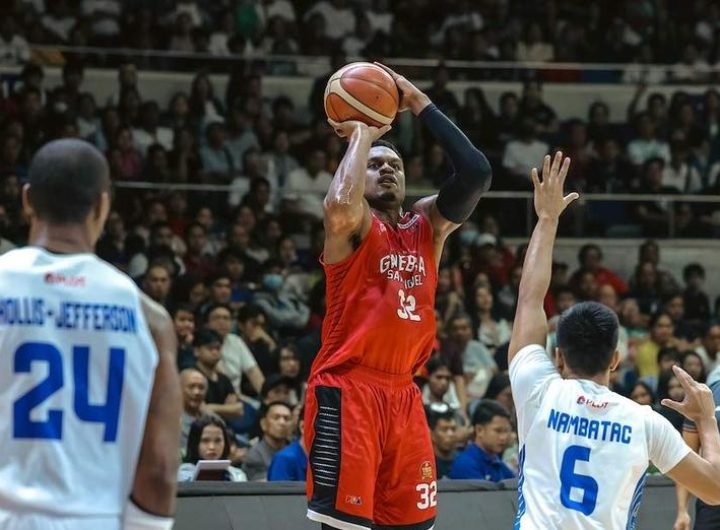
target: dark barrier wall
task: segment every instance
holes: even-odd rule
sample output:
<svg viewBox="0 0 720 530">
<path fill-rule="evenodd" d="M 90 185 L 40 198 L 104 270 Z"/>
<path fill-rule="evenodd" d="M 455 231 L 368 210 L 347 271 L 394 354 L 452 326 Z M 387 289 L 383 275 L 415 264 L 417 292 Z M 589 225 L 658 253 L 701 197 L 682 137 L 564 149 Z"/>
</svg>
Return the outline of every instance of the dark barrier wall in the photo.
<svg viewBox="0 0 720 530">
<path fill-rule="evenodd" d="M 317 530 L 320 526 L 305 519 L 304 483 L 217 483 L 208 482 L 180 484 L 175 530 Z M 512 528 L 516 507 L 515 481 L 509 481 L 499 486 L 481 481 L 440 481 L 439 486 L 439 513 L 435 530 L 508 530 Z M 675 497 L 673 483 L 663 477 L 649 477 L 642 500 L 638 530 L 671 530 L 675 516 Z"/>
</svg>

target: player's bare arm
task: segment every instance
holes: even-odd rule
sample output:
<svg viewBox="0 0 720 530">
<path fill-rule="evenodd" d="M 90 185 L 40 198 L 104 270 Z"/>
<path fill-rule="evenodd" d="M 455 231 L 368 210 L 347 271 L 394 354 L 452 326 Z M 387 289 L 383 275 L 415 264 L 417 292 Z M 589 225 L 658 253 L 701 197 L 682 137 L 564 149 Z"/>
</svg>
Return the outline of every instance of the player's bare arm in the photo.
<svg viewBox="0 0 720 530">
<path fill-rule="evenodd" d="M 688 489 L 676 482 L 677 513 L 675 522 L 673 526 L 673 530 L 690 530 L 691 526 L 691 518 L 688 509 L 688 504 L 690 495 Z M 684 429 L 682 435 L 685 442 L 694 452 L 698 453 L 700 448 L 700 443 L 697 431 Z"/>
<path fill-rule="evenodd" d="M 143 310 L 157 348 L 159 356 L 144 434 L 131 495 L 133 503 L 141 510 L 152 516 L 169 517 L 174 514 L 178 463 L 177 450 L 180 438 L 182 401 L 176 364 L 177 348 L 177 341 L 172 320 L 165 309 L 143 294 L 142 299 Z M 128 522 L 126 513 L 125 528 L 136 528 Z"/>
<path fill-rule="evenodd" d="M 348 140 L 349 144 L 347 150 L 336 171 L 324 201 L 324 221 L 326 236 L 324 247 L 324 259 L 326 263 L 336 263 L 351 255 L 354 249 L 353 239 L 362 239 L 367 233 L 371 225 L 370 209 L 367 201 L 364 197 L 367 166 L 370 148 L 373 142 L 378 139 L 389 130 L 389 126 L 379 128 L 370 126 L 358 121 L 348 121 L 342 123 L 330 122 L 338 135 Z"/>
<path fill-rule="evenodd" d="M 564 156 L 559 150 L 553 158 L 545 156 L 541 181 L 537 169 L 533 169 L 531 175 L 534 187 L 534 203 L 538 221 L 533 231 L 528 247 L 525 262 L 528 266 L 524 268 L 519 288 L 517 309 L 508 354 L 508 365 L 523 347 L 533 344 L 545 345 L 547 330 L 547 320 L 543 307 L 543 301 L 550 284 L 553 249 L 560 216 L 567 206 L 579 197 L 578 193 L 563 194 L 563 187 L 570 164 L 570 158 Z"/>
<path fill-rule="evenodd" d="M 413 209 L 424 213 L 430 220 L 433 228 L 436 260 L 438 263 L 446 237 L 468 219 L 476 207 L 482 195 L 490 188 L 492 177 L 491 167 L 485 155 L 471 143 L 469 139 L 438 109 L 433 104 L 429 97 L 404 77 L 381 64 L 374 63 L 382 67 L 392 75 L 401 94 L 399 111 L 410 111 L 422 121 L 446 153 L 451 161 L 455 171 L 442 186 L 438 194 L 421 199 L 413 205 Z"/>
<path fill-rule="evenodd" d="M 714 505 L 720 505 L 720 434 L 715 413 L 715 404 L 712 393 L 708 386 L 694 381 L 687 372 L 674 365 L 673 370 L 685 392 L 685 396 L 682 402 L 677 402 L 670 399 L 663 399 L 661 404 L 679 412 L 694 422 L 697 428 L 699 444 L 703 449 L 702 457 L 693 450 L 666 474 L 683 487 L 707 504 Z"/>
</svg>

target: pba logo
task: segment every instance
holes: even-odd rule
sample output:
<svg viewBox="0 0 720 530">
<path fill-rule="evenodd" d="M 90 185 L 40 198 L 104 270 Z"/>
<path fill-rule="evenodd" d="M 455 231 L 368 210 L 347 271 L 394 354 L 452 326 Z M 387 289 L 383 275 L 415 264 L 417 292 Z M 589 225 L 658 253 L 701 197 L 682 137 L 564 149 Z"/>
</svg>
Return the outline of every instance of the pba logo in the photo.
<svg viewBox="0 0 720 530">
<path fill-rule="evenodd" d="M 345 502 L 352 505 L 358 506 L 362 505 L 362 500 L 360 496 L 348 495 L 346 495 Z"/>
<path fill-rule="evenodd" d="M 425 480 L 431 480 L 434 474 L 432 464 L 428 461 L 424 461 L 421 465 L 420 469 L 421 473 L 421 478 Z"/>
<path fill-rule="evenodd" d="M 582 395 L 580 395 L 577 399 L 576 403 L 580 405 L 584 405 L 590 408 L 597 409 L 606 409 L 609 404 L 607 401 L 601 402 L 597 402 L 590 399 Z"/>
<path fill-rule="evenodd" d="M 62 274 L 50 273 L 46 273 L 44 277 L 44 282 L 47 284 L 58 284 L 71 287 L 84 287 L 86 280 L 84 276 L 66 276 Z"/>
</svg>

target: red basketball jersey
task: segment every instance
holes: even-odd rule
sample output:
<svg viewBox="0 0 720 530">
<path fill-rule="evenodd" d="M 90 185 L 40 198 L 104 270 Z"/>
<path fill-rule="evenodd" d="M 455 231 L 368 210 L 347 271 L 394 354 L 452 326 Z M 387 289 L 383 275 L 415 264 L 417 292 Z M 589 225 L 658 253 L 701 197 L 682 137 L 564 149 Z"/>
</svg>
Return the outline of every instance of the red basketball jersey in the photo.
<svg viewBox="0 0 720 530">
<path fill-rule="evenodd" d="M 432 226 L 426 217 L 416 212 L 407 212 L 396 228 L 373 215 L 371 229 L 353 254 L 341 262 L 325 265 L 327 288 L 327 308 L 322 331 L 322 347 L 313 364 L 311 376 L 334 368 L 347 367 L 358 364 L 390 374 L 412 374 L 429 356 L 435 339 L 436 329 L 434 306 L 437 276 L 434 254 Z"/>
</svg>

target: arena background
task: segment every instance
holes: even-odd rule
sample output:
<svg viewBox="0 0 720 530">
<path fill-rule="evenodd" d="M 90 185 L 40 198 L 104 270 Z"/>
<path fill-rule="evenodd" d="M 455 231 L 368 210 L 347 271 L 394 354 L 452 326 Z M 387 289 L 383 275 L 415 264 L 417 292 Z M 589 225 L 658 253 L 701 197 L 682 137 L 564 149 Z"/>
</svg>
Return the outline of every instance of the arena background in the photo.
<svg viewBox="0 0 720 530">
<path fill-rule="evenodd" d="M 234 312 L 247 303 L 265 309 L 264 335 L 238 336 L 247 343 L 265 378 L 282 373 L 280 345 L 287 345 L 299 361 L 294 398 L 301 398 L 304 378 L 319 343 L 319 328 L 324 308 L 318 241 L 321 211 L 298 211 L 296 202 L 313 193 L 287 185 L 336 168 L 343 147 L 325 123 L 319 96 L 331 71 L 353 60 L 380 60 L 418 83 L 488 156 L 494 169 L 493 187 L 472 218 L 452 239 L 441 267 L 448 280 L 437 300 L 440 313 L 437 356 L 451 355 L 458 345 L 444 327 L 461 313 L 469 313 L 475 339 L 482 341 L 475 288 L 487 282 L 494 297 L 492 319 L 511 323 L 516 292 L 512 272 L 523 264 L 520 250 L 534 222 L 527 168 L 541 163 L 527 154 L 561 149 L 574 159 L 567 185 L 583 196 L 564 218 L 556 251 L 557 271 L 546 309 L 552 317 L 556 294 L 568 288 L 577 300 L 598 298 L 608 276 L 593 269 L 594 281 L 584 282 L 578 249 L 591 242 L 602 250 L 602 266 L 622 283 L 613 285 L 616 308 L 628 333 L 627 357 L 614 388 L 630 396 L 639 374 L 634 361 L 636 352 L 670 347 L 681 364 L 698 352 L 704 364 L 699 380 L 715 367 L 718 345 L 706 333 L 717 322 L 720 290 L 717 235 L 720 228 L 720 96 L 714 87 L 720 77 L 720 7 L 713 1 L 628 0 L 602 1 L 429 0 L 221 0 L 210 2 L 175 0 L 10 0 L 0 10 L 0 253 L 25 242 L 27 227 L 18 196 L 33 152 L 50 138 L 83 137 L 108 154 L 115 186 L 115 208 L 97 254 L 131 274 L 148 294 L 169 308 L 190 307 L 199 330 L 211 302 L 229 302 Z M 302 486 L 254 482 L 247 484 L 191 484 L 181 487 L 177 528 L 311 528 L 302 516 Z M 512 482 L 489 492 L 474 483 L 442 482 L 438 528 L 510 528 L 514 507 Z M 403 151 L 407 172 L 409 201 L 436 191 L 449 171 L 446 158 L 408 112 L 399 116 L 389 137 Z M 675 492 L 663 478 L 652 478 L 641 509 L 640 529 L 672 528 Z M 232 460 L 239 468 L 257 440 L 251 420 L 264 399 L 246 378 L 238 391 L 244 395 L 246 425 L 236 425 Z M 271 268 L 285 277 L 283 294 L 294 303 L 294 315 L 272 315 L 273 295 L 262 284 Z M 661 340 L 653 334 L 649 319 L 679 296 L 685 307 L 672 313 L 673 336 Z M 687 288 L 682 272 L 689 263 L 701 264 L 706 278 L 700 292 Z M 225 247 L 242 262 L 243 272 L 232 276 L 221 257 Z M 208 132 L 217 124 L 225 130 L 222 142 L 208 146 Z M 659 256 L 640 255 L 639 248 L 650 238 L 658 244 Z M 251 183 L 265 182 L 269 198 L 251 194 Z M 219 276 L 231 279 L 227 294 L 214 286 Z M 161 242 L 153 238 L 166 225 L 172 236 Z M 503 343 L 485 345 L 501 359 Z M 148 272 L 166 270 L 159 280 Z M 468 400 L 484 397 L 484 389 Z"/>
</svg>

